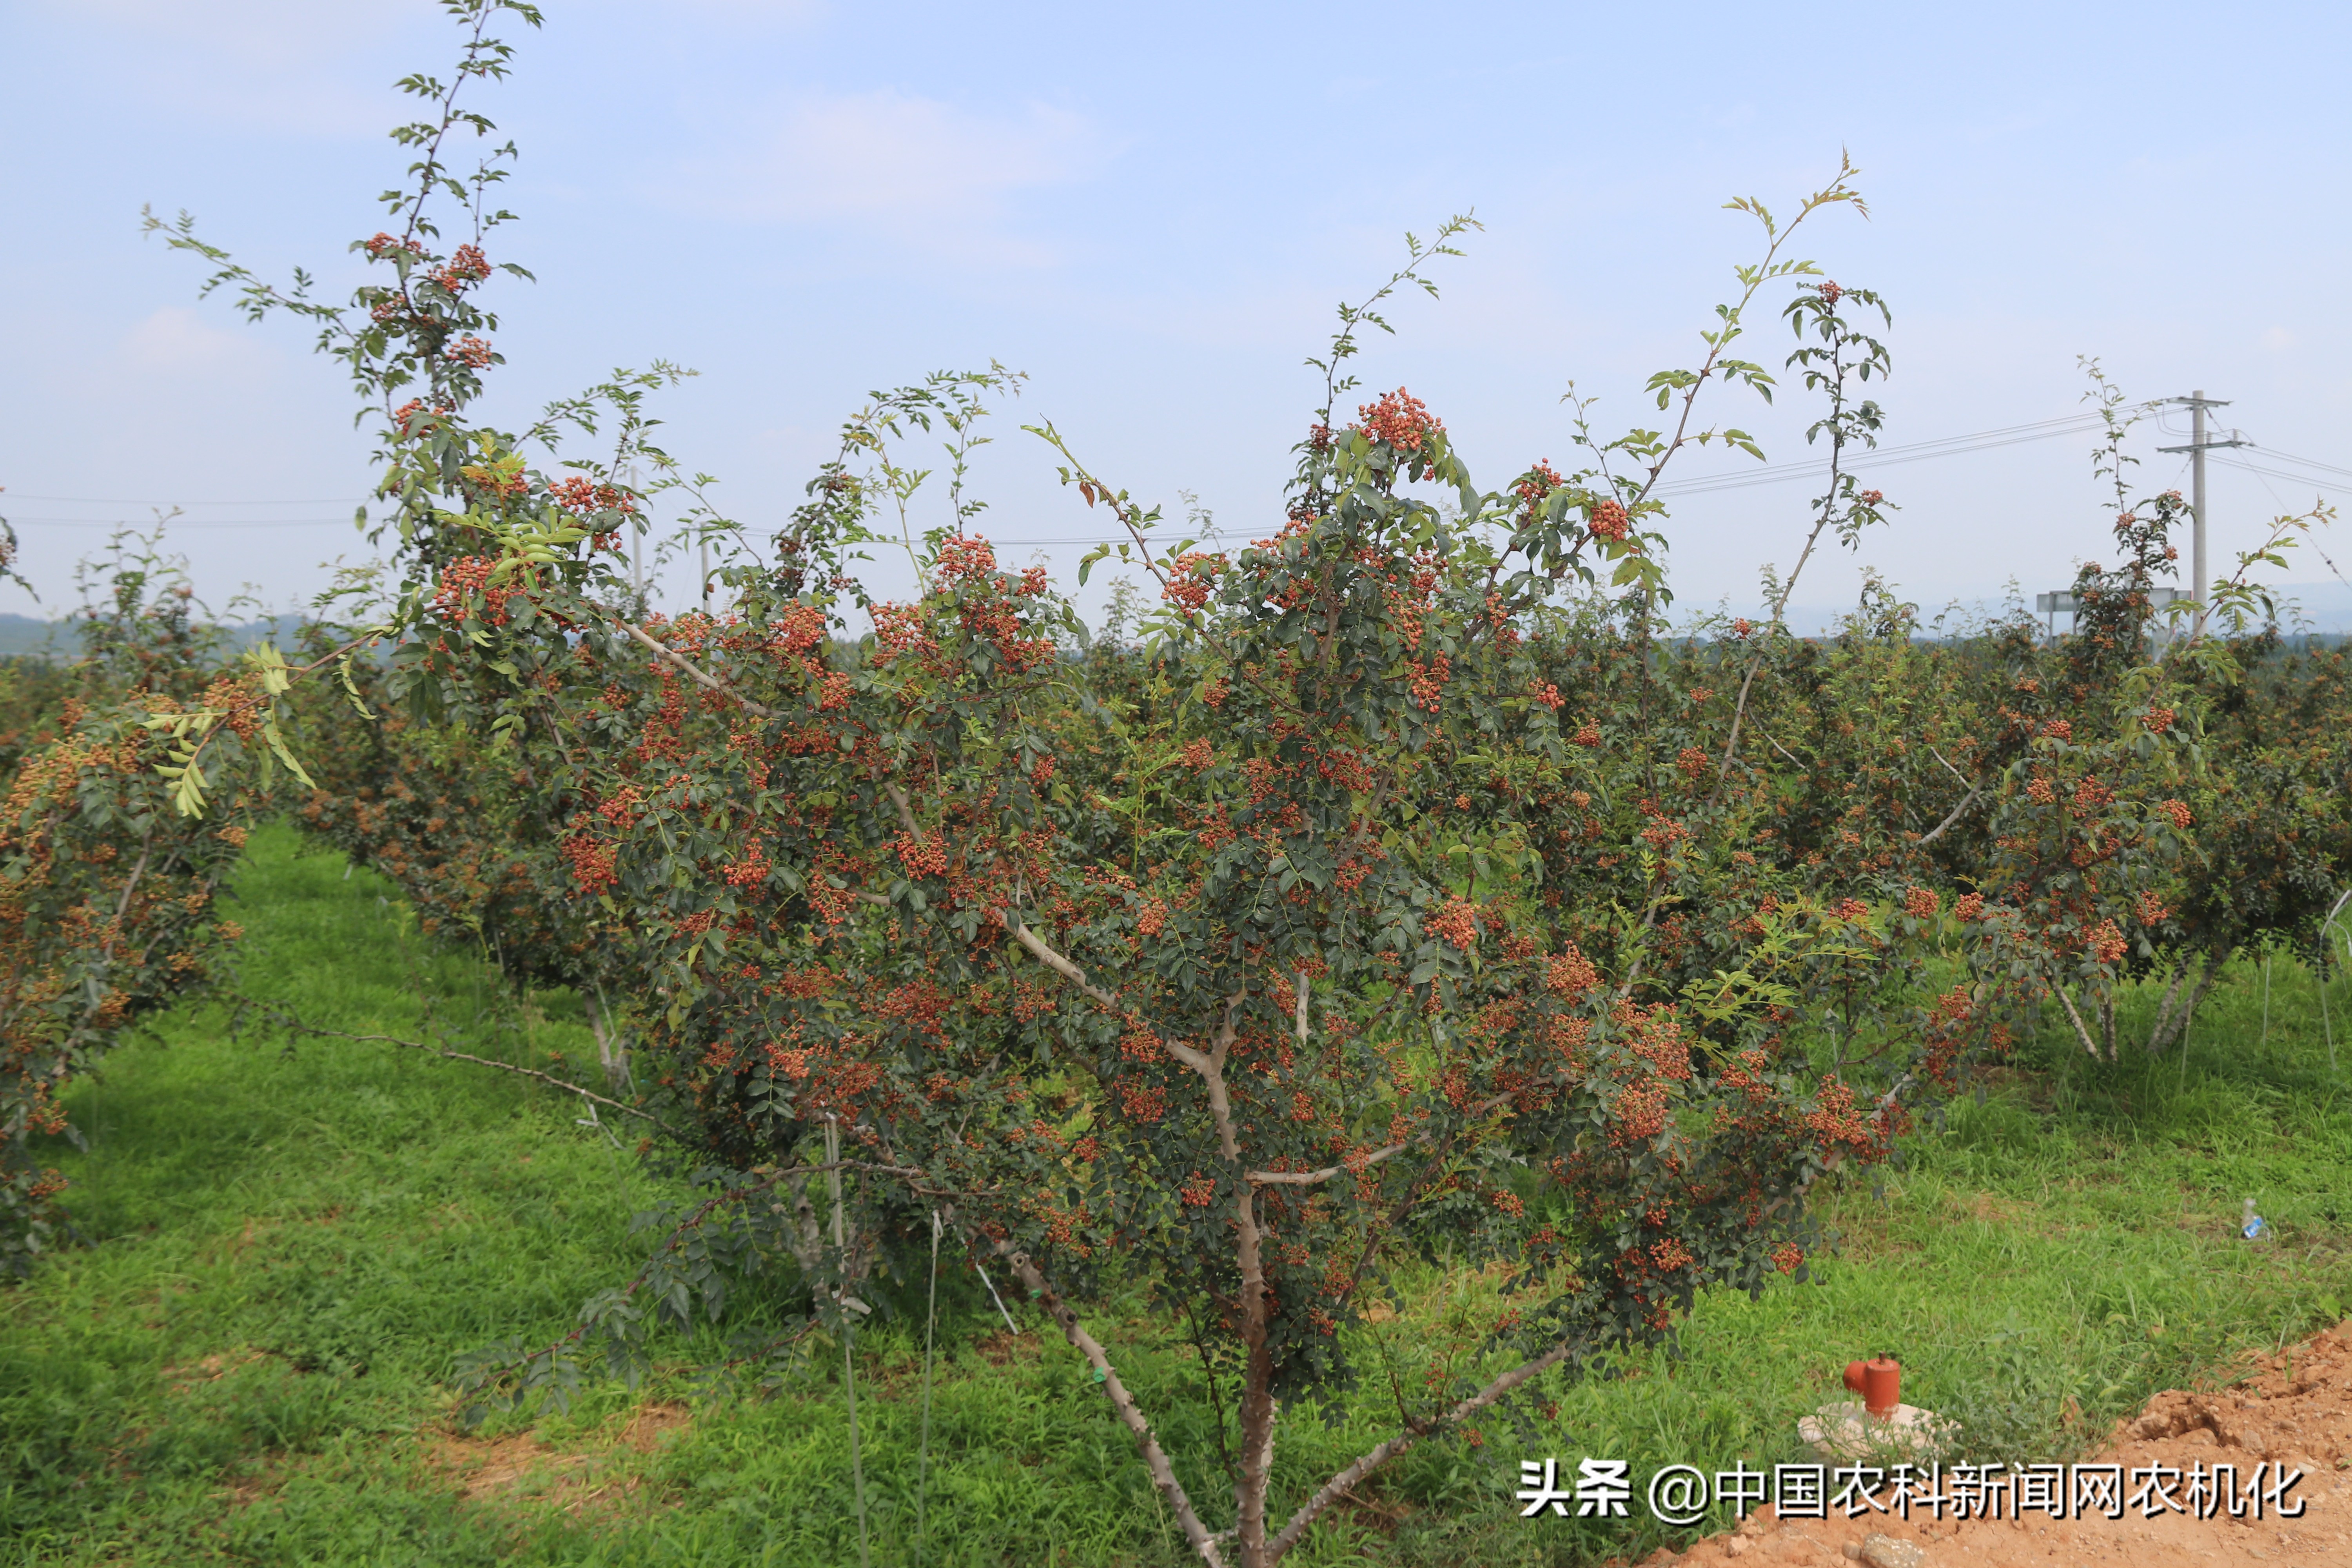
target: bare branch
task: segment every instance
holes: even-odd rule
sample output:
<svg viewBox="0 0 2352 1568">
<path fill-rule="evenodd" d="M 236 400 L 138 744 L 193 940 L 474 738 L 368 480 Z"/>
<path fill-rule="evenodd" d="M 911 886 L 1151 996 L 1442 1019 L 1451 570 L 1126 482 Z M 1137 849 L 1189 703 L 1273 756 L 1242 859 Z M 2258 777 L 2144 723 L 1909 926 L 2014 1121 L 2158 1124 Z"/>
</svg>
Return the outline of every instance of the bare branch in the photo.
<svg viewBox="0 0 2352 1568">
<path fill-rule="evenodd" d="M 360 1043 L 384 1043 L 526 1077 L 646 1122 L 675 1137 L 678 1131 L 654 1115 L 542 1071 L 441 1047 L 387 1035 L 352 1033 L 312 1026 L 268 1003 L 249 1003 L 294 1035 L 314 1037 L 336 1038 Z"/>
<path fill-rule="evenodd" d="M 1314 1185 L 1331 1180 L 1344 1173 L 1351 1173 L 1383 1162 L 1405 1151 L 1407 1144 L 1398 1143 L 1382 1149 L 1366 1158 L 1357 1165 L 1335 1165 L 1311 1172 L 1248 1172 L 1248 1181 L 1260 1184 Z"/>
<path fill-rule="evenodd" d="M 1129 1428 L 1158 1488 L 1173 1510 L 1190 1543 L 1211 1568 L 1225 1568 L 1215 1536 L 1202 1524 L 1148 1421 L 1099 1343 L 1085 1328 L 1025 1253 L 1013 1249 L 1010 1242 L 998 1242 L 997 1250 L 1007 1258 L 1016 1275 L 1062 1330 L 1066 1339 L 1087 1359 L 1120 1421 Z"/>
<path fill-rule="evenodd" d="M 1916 841 L 1915 847 L 1923 847 L 1939 837 L 1957 822 L 1982 793 L 1981 787 L 1971 789 L 1942 823 Z"/>
<path fill-rule="evenodd" d="M 101 949 L 101 959 L 110 960 L 115 942 L 119 938 L 121 923 L 125 917 L 136 889 L 147 867 L 152 850 L 152 828 L 142 834 L 139 857 L 125 882 L 109 935 Z"/>
<path fill-rule="evenodd" d="M 1384 1464 L 1412 1447 L 1421 1438 L 1455 1426 L 1569 1357 L 1572 1343 L 1565 1338 L 1541 1356 L 1518 1366 L 1458 1403 L 1437 1418 L 1381 1443 L 1338 1473 L 1296 1510 L 1278 1535 L 1269 1543 L 1270 1555 L 1278 1556 L 1296 1545 L 1317 1518 L 1352 1487 Z"/>
<path fill-rule="evenodd" d="M 2223 953 L 2213 953 L 2209 955 L 2203 973 L 2176 1014 L 2173 1008 L 2173 993 L 2178 990 L 2188 972 L 2185 966 L 2166 994 L 2165 1005 L 2148 1046 L 2150 1055 L 2158 1054 L 2184 1037 L 2199 1003 L 2218 976 L 2223 962 Z"/>
<path fill-rule="evenodd" d="M 1122 1009 L 1117 994 L 1092 984 L 1082 968 L 1049 945 L 1015 915 L 1008 920 L 1013 937 L 1036 958 L 1076 985 L 1089 996 L 1107 1007 Z"/>
<path fill-rule="evenodd" d="M 758 716 L 772 720 L 783 717 L 780 711 L 748 699 L 630 622 L 616 617 L 614 624 L 628 636 L 654 654 L 671 664 L 698 684 L 712 691 L 722 695 Z"/>
<path fill-rule="evenodd" d="M 2053 988 L 2086 1050 L 2095 1060 L 2100 1058 L 2100 1053 L 2071 998 L 2063 984 Z"/>
<path fill-rule="evenodd" d="M 919 844 L 923 837 L 920 827 L 913 814 L 909 799 L 904 791 L 894 782 L 886 782 L 884 787 L 896 808 L 902 826 L 910 837 Z"/>
</svg>

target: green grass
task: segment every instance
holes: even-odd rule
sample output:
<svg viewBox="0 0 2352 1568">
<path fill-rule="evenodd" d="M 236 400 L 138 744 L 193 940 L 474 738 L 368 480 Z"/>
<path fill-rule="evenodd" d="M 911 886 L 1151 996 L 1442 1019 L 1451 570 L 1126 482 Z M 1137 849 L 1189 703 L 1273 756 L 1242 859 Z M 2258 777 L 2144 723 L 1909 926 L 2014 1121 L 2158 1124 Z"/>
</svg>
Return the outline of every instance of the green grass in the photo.
<svg viewBox="0 0 2352 1568">
<path fill-rule="evenodd" d="M 837 1363 L 822 1358 L 781 1394 L 692 1396 L 692 1370 L 720 1353 L 721 1330 L 665 1344 L 665 1370 L 637 1390 L 592 1380 L 568 1415 L 530 1409 L 461 1437 L 446 1379 L 457 1356 L 507 1336 L 553 1340 L 593 1290 L 625 1279 L 639 1259 L 628 1216 L 676 1193 L 581 1125 L 565 1097 L 506 1075 L 374 1046 L 232 1038 L 217 1007 L 173 1015 L 69 1099 L 90 1150 L 57 1149 L 84 1240 L 0 1298 L 0 1562 L 835 1565 L 856 1561 L 856 1524 Z M 2352 1300 L 2352 1105 L 2327 1063 L 2310 977 L 2279 964 L 2267 1044 L 2261 1044 L 2259 971 L 2242 965 L 2200 1013 L 2189 1060 L 2092 1065 L 2054 1031 L 1906 1149 L 1904 1168 L 1830 1192 L 1823 1205 L 1846 1243 L 1809 1284 L 1703 1302 L 1678 1347 L 1559 1394 L 1557 1418 L 1529 1442 L 1498 1420 L 1468 1443 L 1417 1450 L 1373 1483 L 1296 1559 L 1318 1564 L 1574 1563 L 1654 1544 L 1647 1531 L 1516 1519 L 1516 1460 L 1546 1453 L 1715 1466 L 1795 1459 L 1794 1419 L 1831 1394 L 1846 1359 L 1891 1347 L 1906 1362 L 1906 1396 L 1962 1418 L 1983 1452 L 2052 1458 L 2162 1385 L 2230 1377 L 2245 1353 L 2297 1337 Z M 928 1563 L 1176 1564 L 1181 1542 L 1082 1364 L 1055 1337 L 1004 1337 L 984 1298 L 958 1277 L 935 1398 Z M 249 950 L 240 984 L 333 1028 L 418 1034 L 423 1003 L 487 1052 L 585 1051 L 576 1002 L 551 995 L 529 1034 L 476 1026 L 486 992 L 478 964 L 416 948 L 382 888 L 276 830 L 257 837 L 241 888 Z M 860 1338 L 859 1400 L 876 1562 L 914 1563 L 920 1322 L 902 1320 Z M 1093 1304 L 1093 1316 L 1213 1518 L 1220 1516 L 1210 1406 L 1189 1349 L 1146 1316 L 1141 1294 Z M 1279 1482 L 1291 1495 L 1388 1432 L 1395 1415 L 1378 1377 L 1328 1421 L 1298 1410 L 1286 1417 Z M 1488 1285 L 1432 1274 L 1427 1311 L 1381 1331 L 1408 1363 L 1449 1303 Z M 691 1415 L 657 1441 L 625 1440 L 633 1415 L 687 1403 Z M 460 1496 L 470 1465 L 521 1458 L 520 1480 Z M 2232 1229 L 2248 1194 L 2277 1227 L 2274 1240 L 2249 1246 Z"/>
</svg>

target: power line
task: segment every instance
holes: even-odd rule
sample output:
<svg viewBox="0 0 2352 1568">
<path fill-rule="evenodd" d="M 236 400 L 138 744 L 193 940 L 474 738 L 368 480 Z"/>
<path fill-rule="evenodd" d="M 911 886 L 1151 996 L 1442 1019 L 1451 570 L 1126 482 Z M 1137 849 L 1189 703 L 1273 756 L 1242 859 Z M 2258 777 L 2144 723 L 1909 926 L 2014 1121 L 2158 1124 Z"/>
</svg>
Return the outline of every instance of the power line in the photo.
<svg viewBox="0 0 2352 1568">
<path fill-rule="evenodd" d="M 2261 447 L 2256 449 L 2260 449 L 2268 457 L 2284 460 L 2347 479 L 2352 479 L 2352 469 L 2299 457 L 2268 447 Z"/>
<path fill-rule="evenodd" d="M 358 497 L 309 498 L 288 500 L 271 499 L 202 501 L 158 501 L 149 498 L 92 498 L 32 494 L 0 491 L 7 500 L 86 504 L 163 506 L 258 506 L 336 504 L 356 505 L 371 498 Z"/>
<path fill-rule="evenodd" d="M 2099 416 L 2088 413 L 1956 436 L 1870 449 L 1866 458 L 1871 463 L 1890 464 L 2050 437 L 2098 425 Z M 1657 489 L 1683 493 L 1794 479 L 1825 468 L 1827 460 L 1808 460 L 1771 465 L 1735 474 L 1664 481 Z M 312 498 L 309 500 L 163 502 L 142 498 L 86 498 L 20 494 L 10 497 L 0 491 L 0 504 L 7 499 L 86 504 L 108 504 L 206 506 L 247 506 L 358 504 L 367 498 Z M 22 519 L 26 521 L 72 521 Z"/>
<path fill-rule="evenodd" d="M 2099 426 L 2100 416 L 2087 414 L 1935 440 L 1865 449 L 1846 459 L 1850 469 L 1894 466 L 2086 432 Z M 1826 474 L 1830 464 L 1826 458 L 1769 466 L 1741 473 L 1661 482 L 1656 492 L 1682 495 L 1706 493 L 1794 480 Z"/>
<path fill-rule="evenodd" d="M 1867 449 L 1847 459 L 1852 470 L 1896 466 L 2058 437 L 2095 428 L 2102 421 L 2098 414 L 2086 413 L 1940 438 Z M 1659 494 L 1696 495 L 1786 482 L 1824 474 L 1830 466 L 1825 458 L 1769 465 L 1746 471 L 1664 481 L 1656 488 Z M 139 498 L 95 498 L 0 493 L 0 506 L 12 500 L 100 505 L 253 506 L 361 504 L 362 497 L 159 503 Z M 169 529 L 321 527 L 352 522 L 349 516 L 299 519 L 165 519 Z M 1124 535 L 1107 538 L 1000 539 L 992 542 L 1007 547 L 1086 546 L 1129 542 Z M 61 517 L 38 516 L 9 519 L 16 524 L 88 529 L 151 525 Z M 2352 469 L 2262 447 L 2263 456 L 2352 480 Z M 2296 482 L 2308 482 L 2308 476 L 2285 472 L 2239 458 L 2216 457 L 2214 460 L 2251 472 Z"/>
<path fill-rule="evenodd" d="M 2236 458 L 2215 458 L 2215 462 L 2261 476 L 2298 483 L 2313 483 L 2311 476 L 2294 473 Z"/>
<path fill-rule="evenodd" d="M 349 516 L 291 520 L 207 520 L 163 519 L 161 524 L 170 531 L 190 529 L 314 527 L 333 524 L 352 527 L 353 520 Z M 155 521 L 139 522 L 47 517 L 13 517 L 6 520 L 13 524 L 86 529 L 141 529 L 159 526 Z"/>
</svg>

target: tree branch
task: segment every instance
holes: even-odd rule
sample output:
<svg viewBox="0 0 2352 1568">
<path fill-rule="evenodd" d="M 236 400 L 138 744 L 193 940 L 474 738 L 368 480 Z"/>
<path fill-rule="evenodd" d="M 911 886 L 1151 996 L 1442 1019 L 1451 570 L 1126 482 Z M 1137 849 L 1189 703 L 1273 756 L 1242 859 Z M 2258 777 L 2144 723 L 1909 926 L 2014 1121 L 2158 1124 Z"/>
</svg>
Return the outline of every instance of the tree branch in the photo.
<svg viewBox="0 0 2352 1568">
<path fill-rule="evenodd" d="M 910 837 L 918 843 L 921 841 L 923 835 L 912 812 L 910 801 L 903 790 L 894 782 L 885 781 L 884 788 L 896 808 L 902 826 Z"/>
<path fill-rule="evenodd" d="M 543 1071 L 481 1057 L 446 1047 L 386 1035 L 349 1033 L 310 1025 L 270 1004 L 251 1000 L 249 1004 L 294 1035 L 315 1037 L 339 1038 L 358 1043 L 384 1043 L 527 1077 L 648 1123 L 673 1136 L 680 1136 L 677 1130 L 645 1110 L 599 1094 Z"/>
<path fill-rule="evenodd" d="M 2148 1048 L 2151 1055 L 2157 1054 L 2185 1036 L 2197 1006 L 2220 973 L 2226 954 L 2216 952 L 2209 955 L 2203 973 L 2176 1015 L 2171 1011 L 2171 993 L 2167 995 L 2166 1016 L 2161 1017 Z M 2177 989 L 2180 982 L 2177 978 L 2173 985 Z"/>
<path fill-rule="evenodd" d="M 1278 1557 L 1296 1545 L 1318 1517 L 1354 1485 L 1384 1464 L 1413 1447 L 1421 1438 L 1456 1425 L 1565 1360 L 1571 1352 L 1571 1342 L 1563 1338 L 1541 1357 L 1521 1364 L 1422 1426 L 1386 1440 L 1338 1473 L 1296 1510 L 1278 1535 L 1269 1543 L 1270 1556 Z"/>
<path fill-rule="evenodd" d="M 1009 916 L 1008 923 L 1015 939 L 1044 963 L 1070 981 L 1096 1001 L 1116 1010 L 1123 1010 L 1116 994 L 1092 984 L 1082 968 L 1049 945 L 1013 913 L 1003 910 Z"/>
<path fill-rule="evenodd" d="M 1959 804 L 1937 827 L 1916 841 L 1915 848 L 1933 842 L 1957 823 L 1981 793 L 1981 786 L 1971 788 Z"/>
<path fill-rule="evenodd" d="M 2089 1055 L 2095 1060 L 2100 1058 L 2100 1053 L 2064 986 L 2061 984 L 2053 987 L 2078 1036 Z"/>
<path fill-rule="evenodd" d="M 1353 1173 L 1383 1162 L 1405 1151 L 1407 1144 L 1399 1143 L 1383 1148 L 1362 1161 L 1360 1166 L 1336 1165 L 1311 1172 L 1280 1172 L 1260 1171 L 1247 1173 L 1249 1182 L 1260 1184 L 1316 1185 L 1330 1180 L 1344 1173 Z"/>
<path fill-rule="evenodd" d="M 114 918 L 110 927 L 110 934 L 100 949 L 101 962 L 110 962 L 114 946 L 120 936 L 121 921 L 125 918 L 136 889 L 146 869 L 152 850 L 152 828 L 142 834 L 139 857 L 125 882 Z"/>
<path fill-rule="evenodd" d="M 1368 1157 L 1358 1167 L 1343 1163 L 1311 1172 L 1252 1172 L 1247 1173 L 1249 1181 L 1264 1184 L 1314 1185 L 1330 1180 L 1344 1172 L 1357 1171 L 1385 1161 L 1410 1148 L 1410 1142 L 1401 1142 L 1381 1149 Z M 1515 1097 L 1510 1094 L 1496 1095 L 1471 1108 L 1465 1114 L 1465 1121 L 1473 1121 L 1510 1103 Z"/>
<path fill-rule="evenodd" d="M 1088 1361 L 1116 1414 L 1135 1437 L 1139 1452 L 1163 1497 L 1169 1501 L 1189 1542 L 1210 1568 L 1225 1568 L 1215 1537 L 1204 1527 L 1139 1406 L 1111 1363 L 1103 1347 L 1084 1327 L 1025 1253 L 1014 1249 L 1009 1241 L 996 1242 L 996 1249 L 1006 1258 L 1018 1278 L 1060 1327 L 1066 1340 Z"/>
<path fill-rule="evenodd" d="M 722 695 L 758 716 L 772 720 L 782 718 L 782 712 L 746 698 L 627 620 L 616 618 L 614 622 L 625 634 L 659 658 L 673 665 L 698 684 L 712 691 Z"/>
</svg>

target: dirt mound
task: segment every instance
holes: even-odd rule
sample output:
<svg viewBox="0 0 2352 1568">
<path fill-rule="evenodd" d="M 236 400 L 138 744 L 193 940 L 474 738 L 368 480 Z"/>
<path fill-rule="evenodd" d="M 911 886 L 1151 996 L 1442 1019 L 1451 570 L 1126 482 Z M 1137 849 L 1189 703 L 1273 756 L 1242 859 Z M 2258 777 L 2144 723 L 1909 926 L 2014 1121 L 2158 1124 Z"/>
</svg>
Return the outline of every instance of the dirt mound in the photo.
<svg viewBox="0 0 2352 1568">
<path fill-rule="evenodd" d="M 2240 1386 L 2211 1393 L 2168 1391 L 2157 1396 L 2137 1419 L 2119 1425 L 2095 1464 L 2121 1466 L 2126 1500 L 2137 1484 L 2134 1467 L 2185 1479 L 2168 1485 L 2173 1497 L 2187 1496 L 2186 1477 L 2231 1466 L 2242 1490 L 2261 1465 L 2266 1488 L 2284 1467 L 2303 1478 L 2286 1495 L 2288 1508 L 2303 1504 L 2300 1517 L 2282 1517 L 2274 1502 L 2234 1519 L 2224 1503 L 2208 1519 L 2167 1508 L 2147 1518 L 2147 1503 L 2124 1509 L 2122 1518 L 2056 1519 L 2039 1511 L 2014 1518 L 1935 1521 L 1916 1509 L 1908 1521 L 1876 1511 L 1851 1520 L 1832 1507 L 1828 1519 L 1780 1519 L 1770 1510 L 1752 1517 L 1736 1531 L 1697 1542 L 1685 1553 L 1659 1551 L 1642 1568 L 1738 1563 L 1741 1568 L 1842 1568 L 1857 1562 L 1881 1568 L 2088 1568 L 2091 1564 L 2127 1563 L 2136 1568 L 2189 1568 L 2248 1561 L 2352 1566 L 2352 1321 L 2261 1363 L 2258 1374 Z"/>
</svg>

